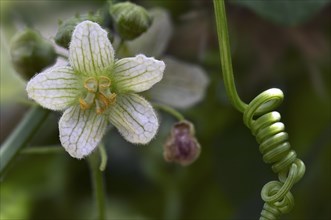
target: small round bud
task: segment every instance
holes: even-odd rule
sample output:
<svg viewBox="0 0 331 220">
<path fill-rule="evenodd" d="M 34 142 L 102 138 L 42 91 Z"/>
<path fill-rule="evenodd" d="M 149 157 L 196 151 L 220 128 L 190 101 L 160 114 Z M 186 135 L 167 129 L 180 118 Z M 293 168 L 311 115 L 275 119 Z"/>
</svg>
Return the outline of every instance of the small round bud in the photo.
<svg viewBox="0 0 331 220">
<path fill-rule="evenodd" d="M 187 121 L 180 121 L 173 126 L 171 132 L 170 136 L 164 146 L 164 157 L 166 161 L 178 163 L 184 166 L 192 163 L 199 157 L 201 149 L 200 150 L 200 145 L 195 137 L 195 133 L 193 124 Z"/>
<path fill-rule="evenodd" d="M 59 27 L 54 40 L 56 44 L 65 48 L 69 48 L 69 45 L 71 41 L 72 34 L 76 26 L 83 21 L 88 20 L 98 23 L 102 23 L 102 18 L 97 14 L 95 15 L 91 13 L 85 15 L 81 15 L 77 14 L 73 17 L 63 22 L 59 23 Z"/>
<path fill-rule="evenodd" d="M 27 29 L 19 33 L 14 36 L 10 46 L 10 50 L 11 58 L 13 65 L 16 71 L 22 75 L 24 79 L 29 79 L 46 67 L 51 65 L 55 63 L 57 55 L 52 44 L 45 40 L 39 33 L 31 29 Z"/>
<path fill-rule="evenodd" d="M 125 40 L 132 40 L 136 38 L 146 31 L 150 26 L 152 22 L 152 18 L 144 8 L 135 4 L 128 2 L 118 3 L 110 7 L 110 13 L 115 23 L 115 27 L 121 38 Z"/>
</svg>

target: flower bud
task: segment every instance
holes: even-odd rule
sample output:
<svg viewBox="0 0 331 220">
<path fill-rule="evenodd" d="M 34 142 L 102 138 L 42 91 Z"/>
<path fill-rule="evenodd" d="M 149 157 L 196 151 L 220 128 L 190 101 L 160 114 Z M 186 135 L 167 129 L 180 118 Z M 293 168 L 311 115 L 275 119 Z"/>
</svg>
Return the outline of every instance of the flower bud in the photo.
<svg viewBox="0 0 331 220">
<path fill-rule="evenodd" d="M 178 163 L 184 166 L 193 163 L 197 159 L 200 154 L 200 145 L 195 137 L 195 133 L 193 124 L 187 121 L 181 121 L 172 126 L 171 134 L 164 146 L 164 157 L 166 161 Z"/>
<path fill-rule="evenodd" d="M 55 63 L 57 56 L 53 46 L 40 35 L 41 34 L 31 29 L 27 29 L 14 36 L 10 46 L 10 52 L 13 65 L 16 71 L 22 75 L 24 79 L 29 79 L 46 67 L 51 65 Z"/>
<path fill-rule="evenodd" d="M 146 31 L 150 26 L 152 22 L 152 19 L 144 8 L 135 4 L 128 2 L 120 3 L 110 6 L 110 13 L 115 23 L 115 27 L 117 32 L 118 32 L 122 39 L 127 40 L 132 40 L 136 38 Z"/>
<path fill-rule="evenodd" d="M 77 25 L 83 21 L 88 20 L 98 23 L 102 23 L 102 17 L 97 14 L 96 15 L 92 14 L 87 14 L 85 15 L 78 15 L 67 20 L 59 23 L 59 27 L 55 37 L 55 40 L 56 44 L 65 48 L 69 48 L 69 45 L 71 41 L 71 37 L 74 30 Z"/>
</svg>

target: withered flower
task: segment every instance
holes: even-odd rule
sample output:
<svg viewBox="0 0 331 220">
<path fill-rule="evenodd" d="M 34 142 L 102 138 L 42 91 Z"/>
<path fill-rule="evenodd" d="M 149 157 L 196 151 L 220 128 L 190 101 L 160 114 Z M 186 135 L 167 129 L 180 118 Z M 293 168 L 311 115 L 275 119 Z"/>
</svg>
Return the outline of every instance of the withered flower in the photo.
<svg viewBox="0 0 331 220">
<path fill-rule="evenodd" d="M 196 139 L 195 134 L 194 125 L 188 121 L 184 120 L 176 123 L 172 128 L 170 136 L 164 146 L 164 157 L 166 161 L 171 162 L 178 163 L 184 166 L 189 165 L 195 161 L 199 157 L 201 149 L 200 150 L 200 145 Z"/>
</svg>

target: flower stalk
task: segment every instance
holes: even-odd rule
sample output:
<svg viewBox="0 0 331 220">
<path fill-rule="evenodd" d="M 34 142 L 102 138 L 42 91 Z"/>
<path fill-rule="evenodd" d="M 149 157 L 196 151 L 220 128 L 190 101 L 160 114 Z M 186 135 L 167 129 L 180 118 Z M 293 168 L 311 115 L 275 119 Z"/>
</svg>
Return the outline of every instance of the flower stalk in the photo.
<svg viewBox="0 0 331 220">
<path fill-rule="evenodd" d="M 96 203 L 97 211 L 98 215 L 97 219 L 100 220 L 105 220 L 106 218 L 106 208 L 105 210 L 106 202 L 106 197 L 105 188 L 104 184 L 103 173 L 100 169 L 100 165 L 101 159 L 102 159 L 98 153 L 99 152 L 93 152 L 87 159 L 88 164 L 90 168 L 91 180 L 95 199 Z"/>
<path fill-rule="evenodd" d="M 15 157 L 20 150 L 27 145 L 37 131 L 50 113 L 46 110 L 38 106 L 33 106 L 29 111 L 24 117 L 24 118 L 2 145 L 0 149 L 0 172 L 1 176 L 10 163 Z"/>
<path fill-rule="evenodd" d="M 178 111 L 175 109 L 169 106 L 161 104 L 153 103 L 153 107 L 157 109 L 161 110 L 171 115 L 177 119 L 179 120 L 177 121 L 181 121 L 185 120 L 184 116 Z"/>
</svg>

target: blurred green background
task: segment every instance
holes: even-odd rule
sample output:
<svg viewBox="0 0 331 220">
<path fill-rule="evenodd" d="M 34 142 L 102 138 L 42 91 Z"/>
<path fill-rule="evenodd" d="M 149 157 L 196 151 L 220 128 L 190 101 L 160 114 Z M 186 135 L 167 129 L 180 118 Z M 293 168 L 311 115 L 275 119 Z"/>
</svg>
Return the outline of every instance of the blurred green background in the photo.
<svg viewBox="0 0 331 220">
<path fill-rule="evenodd" d="M 217 37 L 211 0 L 163 1 L 142 0 L 135 2 L 148 8 L 163 7 L 170 12 L 174 26 L 174 34 L 165 54 L 202 66 L 208 74 L 210 81 L 207 93 L 203 100 L 192 108 L 181 110 L 185 117 L 195 124 L 197 137 L 202 147 L 201 157 L 190 166 L 186 167 L 165 163 L 162 154 L 162 147 L 175 120 L 166 114 L 160 113 L 161 125 L 157 138 L 148 146 L 134 146 L 124 141 L 114 129 L 104 137 L 109 161 L 105 173 L 108 219 L 243 219 L 257 219 L 263 204 L 260 195 L 260 190 L 266 182 L 277 178 L 268 165 L 263 163 L 256 141 L 242 121 L 242 115 L 231 106 L 226 96 L 221 75 Z M 234 0 L 226 2 L 227 9 L 234 70 L 239 93 L 244 101 L 248 102 L 262 91 L 274 87 L 282 89 L 286 99 L 279 109 L 290 137 L 290 143 L 307 167 L 306 175 L 292 190 L 296 204 L 293 211 L 281 219 L 331 219 L 331 126 L 330 107 L 331 85 L 331 50 L 330 1 L 318 0 L 286 1 L 255 1 Z M 68 219 L 79 220 L 92 219 L 96 216 L 89 171 L 86 161 L 73 159 L 66 153 L 48 155 L 20 155 L 1 178 L 0 193 L 0 219 Z M 101 0 L 49 1 L 44 0 L 32 1 L 1 0 L 1 144 L 30 107 L 24 103 L 27 99 L 24 89 L 25 82 L 16 74 L 11 65 L 8 44 L 15 33 L 28 25 L 40 31 L 46 39 L 52 40 L 57 30 L 58 19 L 67 19 L 75 14 L 97 10 L 107 2 Z M 57 122 L 61 115 L 55 112 L 48 119 L 32 141 L 31 146 L 59 145 Z"/>
</svg>

